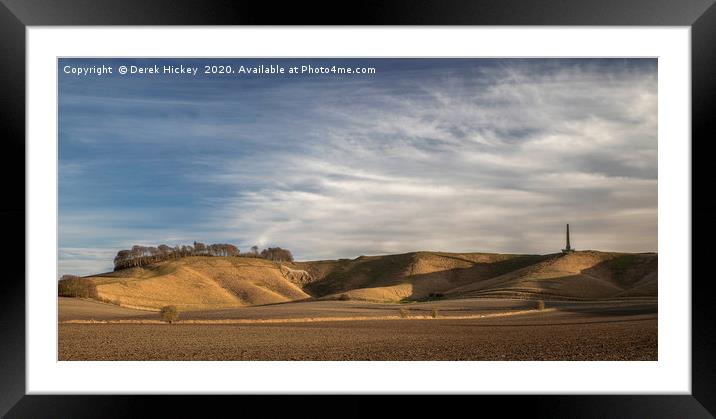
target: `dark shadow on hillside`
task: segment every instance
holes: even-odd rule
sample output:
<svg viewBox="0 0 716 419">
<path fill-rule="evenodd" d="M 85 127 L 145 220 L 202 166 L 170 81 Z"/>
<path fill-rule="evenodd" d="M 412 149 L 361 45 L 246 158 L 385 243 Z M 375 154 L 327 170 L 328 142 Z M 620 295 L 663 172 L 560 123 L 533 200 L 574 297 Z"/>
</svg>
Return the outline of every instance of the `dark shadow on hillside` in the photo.
<svg viewBox="0 0 716 419">
<path fill-rule="evenodd" d="M 452 255 L 439 255 L 447 259 L 455 259 L 461 263 L 466 263 L 472 266 L 448 269 L 422 274 L 405 274 L 416 261 L 416 256 L 412 253 L 390 258 L 359 260 L 352 264 L 346 263 L 320 280 L 307 285 L 303 290 L 311 295 L 319 298 L 326 295 L 350 291 L 354 289 L 392 286 L 408 283 L 413 284 L 413 291 L 409 298 L 414 299 L 422 298 L 434 293 L 442 292 L 477 281 L 489 279 L 535 264 L 554 256 L 555 255 L 521 255 L 505 260 L 493 262 L 475 262 Z"/>
<path fill-rule="evenodd" d="M 590 268 L 582 270 L 580 273 L 606 279 L 615 285 L 625 289 L 635 285 L 646 277 L 652 273 L 656 273 L 658 269 L 658 257 L 654 254 L 624 254 L 600 263 Z"/>
<path fill-rule="evenodd" d="M 516 298 L 572 301 L 622 298 L 626 300 L 644 298 L 654 298 L 658 295 L 656 290 L 658 274 L 657 268 L 658 260 L 656 254 L 624 254 L 598 263 L 591 267 L 582 270 L 577 274 L 542 278 L 531 280 L 536 286 L 524 287 L 516 285 L 507 286 L 503 283 L 518 277 L 508 273 L 503 281 L 496 277 L 483 288 L 467 292 L 456 298 Z M 581 280 L 586 284 L 591 284 L 592 291 L 579 289 Z M 560 254 L 557 258 L 564 257 Z"/>
</svg>

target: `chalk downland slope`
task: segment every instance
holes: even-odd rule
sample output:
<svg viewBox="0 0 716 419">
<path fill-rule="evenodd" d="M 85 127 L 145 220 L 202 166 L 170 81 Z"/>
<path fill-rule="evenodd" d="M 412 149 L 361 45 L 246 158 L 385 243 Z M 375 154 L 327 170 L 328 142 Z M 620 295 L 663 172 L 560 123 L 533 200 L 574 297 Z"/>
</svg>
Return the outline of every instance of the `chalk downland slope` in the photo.
<svg viewBox="0 0 716 419">
<path fill-rule="evenodd" d="M 330 299 L 337 298 L 344 298 L 370 301 L 395 302 L 405 299 L 421 299 L 441 294 L 456 287 L 481 281 L 536 263 L 544 259 L 545 256 L 474 253 L 413 252 L 404 254 L 380 256 L 363 256 L 353 260 L 305 262 L 293 264 L 298 268 L 310 273 L 312 281 L 303 288 L 314 297 Z"/>
<path fill-rule="evenodd" d="M 657 254 L 634 254 L 580 251 L 567 254 L 535 255 L 423 252 L 323 261 L 280 263 L 257 258 L 225 257 L 190 257 L 88 277 L 96 283 L 99 299 L 125 307 L 155 310 L 167 305 L 176 305 L 181 311 L 230 308 L 314 299 L 342 299 L 381 302 L 398 302 L 402 300 L 450 299 L 480 297 L 561 300 L 656 298 L 657 294 Z"/>
<path fill-rule="evenodd" d="M 447 298 L 490 297 L 517 298 L 570 299 L 581 300 L 638 297 L 657 297 L 657 255 L 653 253 L 630 254 L 590 251 L 581 251 L 572 253 L 548 255 L 544 261 L 483 281 L 479 281 L 454 288 L 446 293 Z"/>
<path fill-rule="evenodd" d="M 149 309 L 156 309 L 166 305 L 175 305 L 181 310 L 189 310 L 213 308 L 225 308 L 276 303 L 305 299 L 311 297 L 296 285 L 283 273 L 279 264 L 267 260 L 252 258 L 190 257 L 177 260 L 158 263 L 141 268 L 135 268 L 89 277 L 96 283 L 99 298 L 126 307 Z"/>
</svg>

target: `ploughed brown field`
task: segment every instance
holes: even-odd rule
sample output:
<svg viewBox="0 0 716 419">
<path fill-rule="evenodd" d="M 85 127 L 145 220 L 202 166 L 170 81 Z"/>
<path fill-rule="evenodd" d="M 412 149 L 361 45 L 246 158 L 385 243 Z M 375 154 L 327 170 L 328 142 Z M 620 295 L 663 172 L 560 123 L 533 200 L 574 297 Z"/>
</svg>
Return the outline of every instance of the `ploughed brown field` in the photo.
<svg viewBox="0 0 716 419">
<path fill-rule="evenodd" d="M 156 321 L 156 313 L 110 313 L 116 306 L 63 298 L 61 309 L 65 316 L 78 318 L 81 312 L 88 313 L 84 304 L 105 306 L 104 318 L 94 323 L 63 322 L 59 326 L 59 360 L 657 360 L 657 312 L 655 302 L 548 302 L 545 311 L 534 311 L 532 302 L 520 300 L 471 299 L 397 305 L 347 301 L 323 301 L 234 309 L 222 315 L 217 311 L 185 313 L 178 324 L 147 323 Z M 407 318 L 399 318 L 399 308 L 408 309 Z M 438 309 L 438 318 L 430 318 L 433 308 Z M 248 321 L 244 323 L 223 323 L 227 321 Z M 261 322 L 265 319 L 274 319 L 271 323 Z M 130 321 L 145 323 L 110 323 Z"/>
<path fill-rule="evenodd" d="M 191 257 L 85 277 L 96 290 L 96 300 L 59 298 L 59 360 L 657 360 L 657 255 L 582 251 L 564 254 L 536 255 L 424 252 L 324 261 L 283 263 L 260 259 L 233 257 Z M 179 319 L 172 324 L 163 324 L 158 309 L 170 305 L 179 308 Z"/>
</svg>

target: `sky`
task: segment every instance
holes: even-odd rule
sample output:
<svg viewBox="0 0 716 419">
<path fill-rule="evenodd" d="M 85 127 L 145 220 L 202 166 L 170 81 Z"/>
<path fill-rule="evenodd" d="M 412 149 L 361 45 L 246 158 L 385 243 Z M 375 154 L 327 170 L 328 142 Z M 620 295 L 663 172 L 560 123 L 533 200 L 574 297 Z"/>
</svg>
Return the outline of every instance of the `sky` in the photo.
<svg viewBox="0 0 716 419">
<path fill-rule="evenodd" d="M 424 250 L 461 252 L 554 253 L 563 248 L 565 223 L 570 223 L 573 248 L 633 252 L 657 251 L 657 60 L 649 59 L 60 59 L 58 63 L 59 97 L 59 273 L 85 275 L 111 270 L 115 252 L 139 244 L 233 243 L 240 248 L 279 246 L 290 249 L 297 260 L 333 259 Z M 375 74 L 207 75 L 201 73 L 204 65 L 344 66 L 376 68 Z M 118 75 L 118 65 L 154 66 L 199 66 L 198 75 Z M 104 65 L 114 67 L 114 74 L 80 76 L 63 72 L 66 66 L 88 68 Z"/>
</svg>

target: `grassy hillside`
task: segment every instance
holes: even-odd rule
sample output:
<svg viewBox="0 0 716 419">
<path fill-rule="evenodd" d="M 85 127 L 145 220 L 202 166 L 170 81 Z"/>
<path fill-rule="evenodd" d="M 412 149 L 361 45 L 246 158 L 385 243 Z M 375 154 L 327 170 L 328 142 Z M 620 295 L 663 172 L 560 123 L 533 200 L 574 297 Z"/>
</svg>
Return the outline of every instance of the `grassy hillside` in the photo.
<svg viewBox="0 0 716 419">
<path fill-rule="evenodd" d="M 189 257 L 173 261 L 162 262 L 142 268 L 133 268 L 91 277 L 97 284 L 97 289 L 100 299 L 111 301 L 127 307 L 146 308 L 157 308 L 167 305 L 175 305 L 182 310 L 234 307 L 276 303 L 310 298 L 282 272 L 279 264 L 264 259 L 225 257 Z"/>
<path fill-rule="evenodd" d="M 490 279 L 461 286 L 447 292 L 447 296 L 453 298 L 482 297 L 505 297 L 559 299 L 596 299 L 638 296 L 648 296 L 655 297 L 657 293 L 657 255 L 652 253 L 638 254 L 630 254 L 590 251 L 580 251 L 575 253 L 550 255 L 543 261 Z"/>
<path fill-rule="evenodd" d="M 365 256 L 351 260 L 296 263 L 297 266 L 311 273 L 314 281 L 304 287 L 308 293 L 317 297 L 333 298 L 344 293 L 349 298 L 385 301 L 397 301 L 408 298 L 418 299 L 442 293 L 456 287 L 489 278 L 539 262 L 545 256 L 531 255 L 514 255 L 475 253 L 460 254 L 456 253 L 422 252 L 381 256 Z"/>
<path fill-rule="evenodd" d="M 630 254 L 581 251 L 568 254 L 534 255 L 423 252 L 378 256 L 364 256 L 354 259 L 283 263 L 254 258 L 220 257 L 190 257 L 88 277 L 96 284 L 98 298 L 126 307 L 156 309 L 166 305 L 175 305 L 181 310 L 226 308 L 304 300 L 309 298 L 358 300 L 392 302 L 438 298 L 495 297 L 541 299 L 585 299 L 655 297 L 657 293 L 657 254 Z"/>
</svg>

